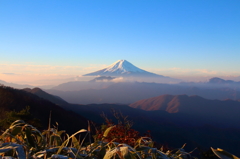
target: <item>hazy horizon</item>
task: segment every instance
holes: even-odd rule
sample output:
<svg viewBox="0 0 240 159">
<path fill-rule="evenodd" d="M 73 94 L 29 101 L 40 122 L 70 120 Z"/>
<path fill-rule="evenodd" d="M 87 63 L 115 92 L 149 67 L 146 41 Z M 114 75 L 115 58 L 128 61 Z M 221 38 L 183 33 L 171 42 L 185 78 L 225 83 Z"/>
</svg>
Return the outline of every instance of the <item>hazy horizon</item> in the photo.
<svg viewBox="0 0 240 159">
<path fill-rule="evenodd" d="M 0 73 L 0 80 L 2 80 L 9 83 L 22 84 L 26 84 L 34 86 L 55 85 L 57 85 L 68 82 L 73 81 L 89 81 L 93 79 L 98 76 L 82 76 L 82 75 L 100 70 L 107 67 L 107 65 L 102 65 L 104 66 L 97 68 L 99 67 L 82 68 L 83 72 L 84 73 L 78 74 L 73 74 L 75 73 L 70 74 L 66 73 L 67 74 L 58 74 L 56 72 L 59 71 L 59 72 L 63 72 L 69 69 L 73 69 L 78 68 L 73 66 L 71 68 L 70 66 L 65 68 L 64 67 L 56 66 L 57 67 L 51 66 L 40 66 L 32 65 L 27 68 L 24 69 L 29 70 L 30 73 L 26 74 L 16 73 Z M 159 69 L 145 70 L 147 71 L 161 75 L 181 80 L 184 82 L 208 82 L 210 78 L 218 77 L 227 80 L 240 81 L 240 76 L 227 75 L 217 74 L 213 73 L 213 74 L 207 72 L 207 70 L 199 70 L 191 71 L 191 75 L 187 74 L 186 71 L 176 68 L 172 68 L 174 69 Z M 137 79 L 137 81 L 141 81 L 161 83 L 162 82 L 157 80 L 151 80 Z M 130 81 L 126 79 L 121 80 L 116 81 L 119 82 Z M 21 65 L 15 65 L 16 69 L 20 69 Z M 55 73 L 57 74 L 47 73 L 52 72 L 50 71 L 56 71 Z M 23 65 L 22 65 L 23 67 L 28 67 Z M 168 82 L 163 82 L 162 83 L 166 83 Z M 133 81 L 133 79 L 130 80 Z"/>
</svg>

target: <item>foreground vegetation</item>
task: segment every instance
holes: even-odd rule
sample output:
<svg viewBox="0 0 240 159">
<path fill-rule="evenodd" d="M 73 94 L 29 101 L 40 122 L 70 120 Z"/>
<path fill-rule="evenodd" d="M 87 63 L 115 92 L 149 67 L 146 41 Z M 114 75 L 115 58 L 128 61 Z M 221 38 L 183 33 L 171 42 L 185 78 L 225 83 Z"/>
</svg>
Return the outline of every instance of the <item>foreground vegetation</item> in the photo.
<svg viewBox="0 0 240 159">
<path fill-rule="evenodd" d="M 214 147 L 220 146 L 228 148 L 238 155 L 239 142 L 237 137 L 240 132 L 235 130 L 226 131 L 222 129 L 214 129 L 214 131 L 208 127 L 204 128 L 204 132 L 200 129 L 177 129 L 174 127 L 170 130 L 168 124 L 159 126 L 158 124 L 148 125 L 152 122 L 140 123 L 135 123 L 134 127 L 142 132 L 151 127 L 153 137 L 159 144 L 152 141 L 150 133 L 142 135 L 131 127 L 133 124 L 124 117 L 123 120 L 115 120 L 114 116 L 108 110 L 113 107 L 107 107 L 108 109 L 103 109 L 105 105 L 98 105 L 102 111 L 89 112 L 81 108 L 78 112 L 67 111 L 55 104 L 28 92 L 4 86 L 0 86 L 0 130 L 5 130 L 0 139 L 0 152 L 1 156 L 12 156 L 16 158 L 20 158 L 24 155 L 19 155 L 21 146 L 24 153 L 26 158 L 50 158 L 55 155 L 60 146 L 64 143 L 64 148 L 57 155 L 58 157 L 63 154 L 62 158 L 70 155 L 65 153 L 69 148 L 76 149 L 76 142 L 80 145 L 75 158 L 104 158 L 108 151 L 115 147 L 123 147 L 127 145 L 133 149 L 128 149 L 132 158 L 151 158 L 154 151 L 157 150 L 164 154 L 169 158 L 193 158 L 193 156 L 197 156 L 202 159 L 217 159 L 216 155 L 214 155 L 213 150 L 216 154 L 226 152 L 219 149 L 209 149 L 214 142 Z M 104 123 L 99 114 L 103 111 L 115 121 L 114 123 L 110 120 L 105 119 L 105 123 L 100 129 L 96 129 L 92 126 L 88 128 L 87 120 L 91 120 L 98 123 Z M 76 134 L 72 138 L 68 139 L 70 136 L 64 131 L 58 131 L 63 129 L 72 135 L 80 129 L 78 128 L 86 128 L 87 132 L 80 132 Z M 52 123 L 56 123 L 51 129 L 48 123 L 47 117 L 51 111 Z M 23 120 L 21 124 L 14 125 L 14 121 L 19 120 Z M 187 148 L 187 153 L 181 149 L 174 149 L 173 147 Z M 87 119 L 75 113 L 86 114 Z M 91 149 L 98 145 L 95 149 L 90 151 L 89 146 L 91 142 Z M 112 156 L 119 159 L 119 153 Z M 196 147 L 198 148 L 193 152 L 188 152 Z M 180 151 L 189 155 L 180 155 Z M 180 146 L 187 141 L 187 146 Z M 87 106 L 94 110 L 96 107 Z M 120 153 L 122 148 L 117 148 Z M 134 121 L 138 121 L 138 118 L 134 118 Z M 140 127 L 145 124 L 144 129 Z M 162 155 L 157 154 L 158 158 Z M 61 123 L 58 125 L 55 121 Z M 210 143 L 209 140 L 215 140 Z M 201 133 L 201 137 L 197 136 Z M 191 144 L 194 142 L 199 144 Z M 38 145 L 42 142 L 42 146 Z M 162 142 L 164 145 L 160 145 Z"/>
<path fill-rule="evenodd" d="M 154 143 L 151 138 L 147 135 L 141 138 L 136 130 L 131 129 L 131 123 L 125 119 L 123 121 L 119 121 L 116 125 L 112 125 L 112 122 L 109 120 L 103 125 L 100 130 L 96 130 L 96 135 L 92 136 L 95 141 L 91 142 L 91 128 L 89 125 L 88 130 L 82 129 L 70 136 L 64 131 L 58 131 L 58 124 L 52 128 L 49 126 L 48 130 L 40 131 L 31 125 L 26 123 L 22 120 L 16 120 L 4 131 L 0 137 L 0 154 L 1 158 L 10 159 L 16 158 L 21 159 L 45 159 L 49 158 L 54 159 L 98 159 L 102 158 L 107 159 L 113 158 L 120 159 L 141 159 L 145 158 L 152 159 L 192 159 L 196 158 L 191 155 L 192 152 L 185 152 L 183 148 L 185 145 L 179 149 L 171 150 L 164 150 L 164 146 L 159 149 L 154 147 Z M 226 152 L 220 149 L 211 149 L 219 158 L 230 159 L 238 159 L 237 157 Z"/>
</svg>

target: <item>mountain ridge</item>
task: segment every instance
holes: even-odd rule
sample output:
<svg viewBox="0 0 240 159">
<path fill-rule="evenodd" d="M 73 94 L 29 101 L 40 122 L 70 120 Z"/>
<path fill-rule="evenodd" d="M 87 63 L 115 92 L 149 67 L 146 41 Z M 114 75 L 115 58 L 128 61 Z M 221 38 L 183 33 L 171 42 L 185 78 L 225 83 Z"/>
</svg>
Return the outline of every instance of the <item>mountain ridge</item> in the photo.
<svg viewBox="0 0 240 159">
<path fill-rule="evenodd" d="M 58 105 L 66 105 L 69 103 L 67 102 L 60 97 L 52 95 L 48 93 L 37 87 L 36 87 L 32 89 L 28 88 L 21 89 L 23 90 L 30 93 L 34 94 L 41 98 L 48 100 Z"/>
<path fill-rule="evenodd" d="M 168 112 L 169 113 L 181 113 L 192 114 L 194 115 L 207 117 L 209 118 L 214 115 L 223 121 L 225 120 L 240 121 L 240 117 L 238 117 L 237 113 L 235 113 L 240 111 L 240 102 L 235 100 L 212 100 L 203 98 L 199 96 L 175 95 L 163 95 L 155 97 L 141 100 L 128 105 L 134 108 L 136 108 L 148 111 L 159 110 L 164 110 Z"/>
</svg>

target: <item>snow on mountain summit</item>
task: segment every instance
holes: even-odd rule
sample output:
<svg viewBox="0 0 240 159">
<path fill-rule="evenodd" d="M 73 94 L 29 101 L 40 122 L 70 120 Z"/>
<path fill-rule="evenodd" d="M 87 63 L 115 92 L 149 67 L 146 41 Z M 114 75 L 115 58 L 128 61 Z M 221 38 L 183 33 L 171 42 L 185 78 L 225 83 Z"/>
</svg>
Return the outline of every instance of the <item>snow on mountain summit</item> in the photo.
<svg viewBox="0 0 240 159">
<path fill-rule="evenodd" d="M 109 67 L 106 68 L 104 72 L 120 72 L 118 73 L 123 74 L 127 72 L 144 72 L 144 70 L 138 68 L 126 60 L 119 60 L 117 61 L 109 66 Z"/>
<path fill-rule="evenodd" d="M 119 60 L 114 63 L 103 69 L 95 72 L 83 75 L 84 76 L 145 76 L 145 77 L 149 76 L 153 77 L 154 76 L 163 77 L 165 76 L 155 74 L 144 70 L 137 67 L 132 64 L 126 60 Z"/>
</svg>

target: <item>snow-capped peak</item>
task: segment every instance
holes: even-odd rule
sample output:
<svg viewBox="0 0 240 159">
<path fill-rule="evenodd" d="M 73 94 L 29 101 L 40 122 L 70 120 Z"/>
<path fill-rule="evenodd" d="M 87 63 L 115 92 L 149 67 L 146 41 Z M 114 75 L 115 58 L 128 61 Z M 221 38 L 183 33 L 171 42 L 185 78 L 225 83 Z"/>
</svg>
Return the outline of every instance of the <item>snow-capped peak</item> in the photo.
<svg viewBox="0 0 240 159">
<path fill-rule="evenodd" d="M 127 72 L 144 72 L 144 70 L 138 68 L 126 60 L 119 60 L 117 61 L 106 68 L 105 69 L 104 73 L 105 72 L 118 72 L 122 74 L 126 73 Z"/>
<path fill-rule="evenodd" d="M 84 76 L 146 76 L 158 76 L 165 77 L 160 75 L 159 75 L 149 72 L 148 72 L 137 67 L 132 64 L 126 60 L 119 60 L 114 63 L 103 69 L 95 72 L 83 75 Z"/>
</svg>

